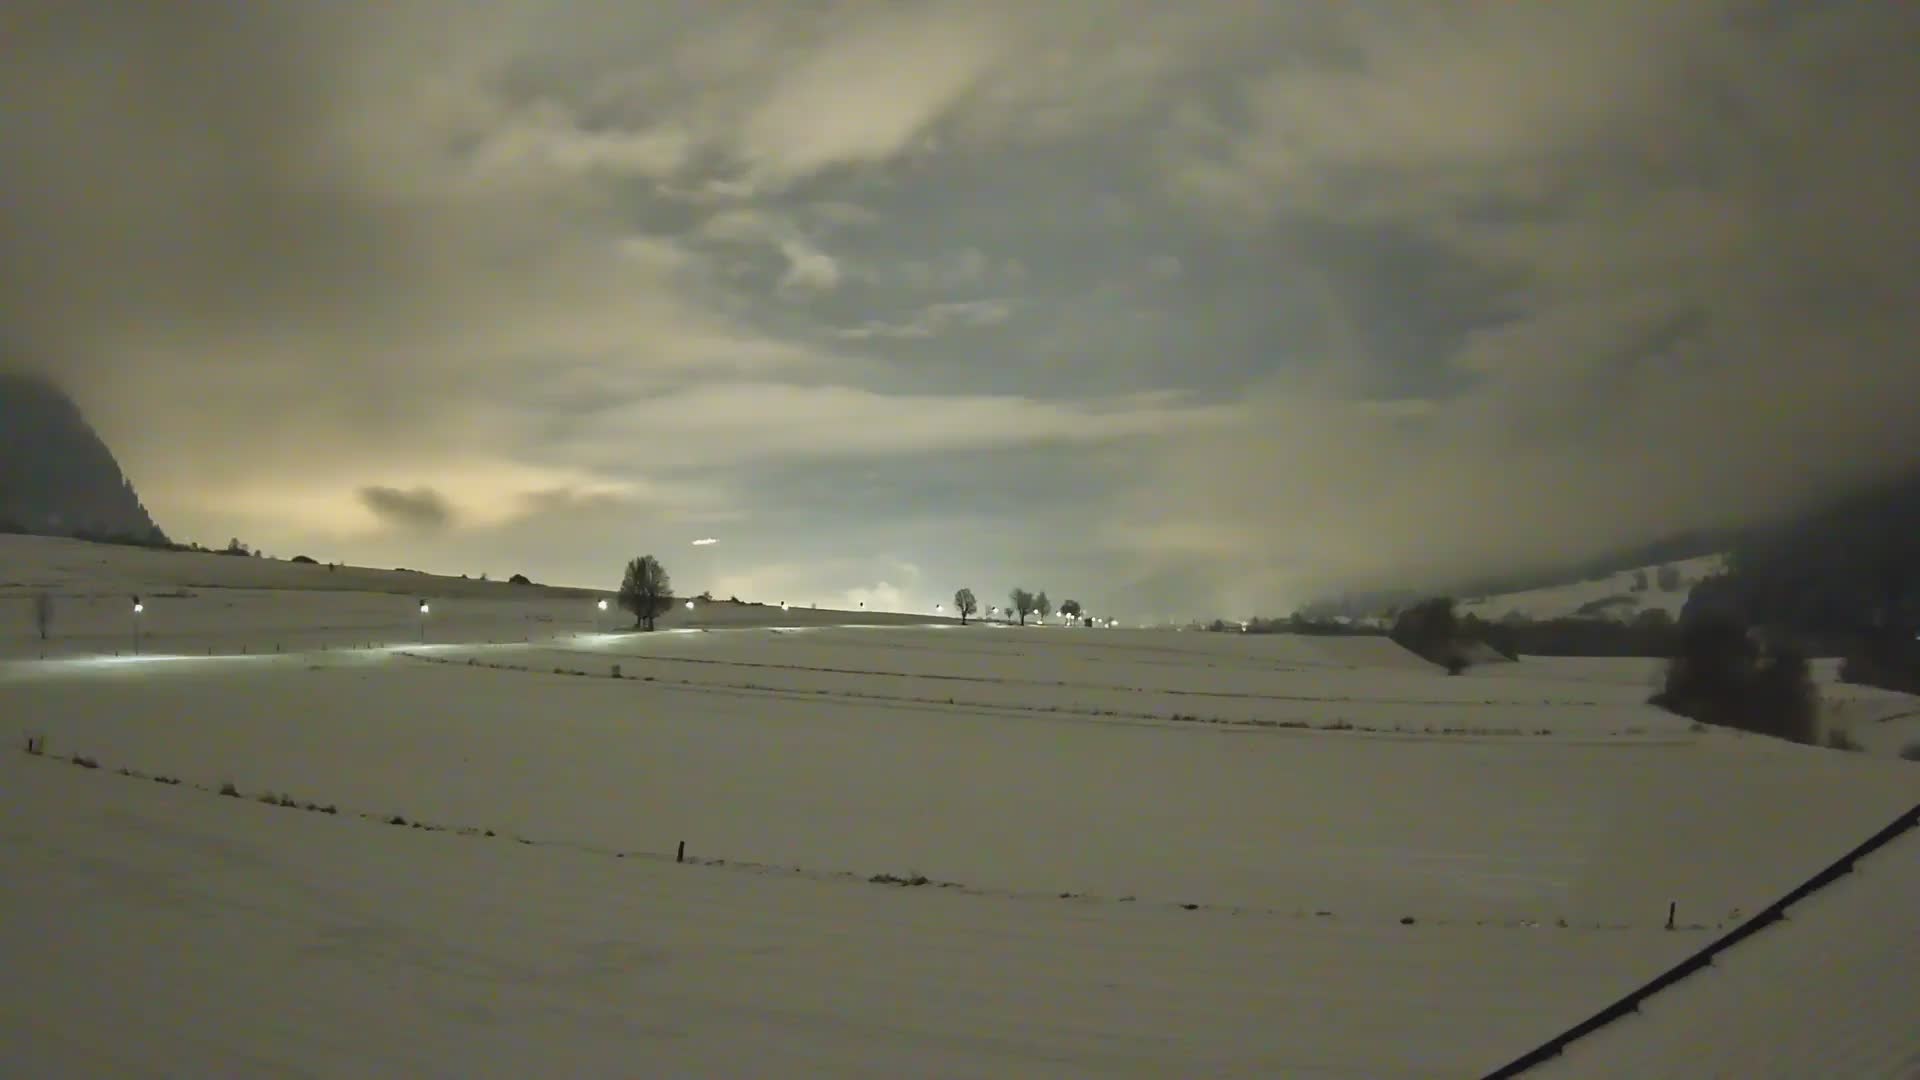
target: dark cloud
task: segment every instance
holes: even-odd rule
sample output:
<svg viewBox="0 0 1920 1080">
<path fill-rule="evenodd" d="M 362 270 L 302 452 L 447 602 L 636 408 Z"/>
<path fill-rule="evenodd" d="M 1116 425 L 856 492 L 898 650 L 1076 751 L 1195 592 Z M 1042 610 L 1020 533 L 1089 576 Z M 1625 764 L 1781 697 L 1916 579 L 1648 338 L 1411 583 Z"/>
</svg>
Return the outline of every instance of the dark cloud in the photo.
<svg viewBox="0 0 1920 1080">
<path fill-rule="evenodd" d="M 1225 2 L 1192 9 L 1145 0 L 940 0 L 904 5 L 527 0 L 503 5 L 282 3 L 229 11 L 23 0 L 0 11 L 0 175 L 0 362 L 53 374 L 79 399 L 170 531 L 379 552 L 384 562 L 507 561 L 545 580 L 596 579 L 649 536 L 757 521 L 777 542 L 727 534 L 735 583 L 809 581 L 782 548 L 834 558 L 834 589 L 927 588 L 963 576 L 984 596 L 1036 565 L 1076 562 L 1129 602 L 1271 612 L 1323 589 L 1554 563 L 1681 529 L 1751 519 L 1918 462 L 1908 403 L 1920 399 L 1920 208 L 1905 190 L 1920 171 L 1920 14 L 1912 6 L 1724 0 L 1563 5 Z M 426 553 L 394 553 L 397 522 Z"/>
<path fill-rule="evenodd" d="M 371 486 L 360 490 L 360 497 L 365 506 L 384 521 L 403 528 L 422 531 L 437 531 L 447 527 L 455 520 L 452 507 L 444 496 L 430 488 L 419 488 L 407 491 L 387 487 Z"/>
</svg>

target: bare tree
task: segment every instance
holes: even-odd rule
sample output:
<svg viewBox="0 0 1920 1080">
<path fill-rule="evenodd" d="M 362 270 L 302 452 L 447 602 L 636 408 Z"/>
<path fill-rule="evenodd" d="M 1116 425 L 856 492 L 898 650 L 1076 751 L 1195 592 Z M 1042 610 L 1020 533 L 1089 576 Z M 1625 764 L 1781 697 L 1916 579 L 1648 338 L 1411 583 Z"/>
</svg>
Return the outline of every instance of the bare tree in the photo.
<svg viewBox="0 0 1920 1080">
<path fill-rule="evenodd" d="M 618 598 L 619 606 L 636 616 L 636 627 L 643 626 L 648 632 L 653 630 L 656 616 L 663 613 L 670 607 L 673 598 L 669 576 L 657 559 L 650 555 L 644 555 L 630 561 L 627 565 Z"/>
<path fill-rule="evenodd" d="M 954 605 L 961 615 L 963 626 L 971 615 L 978 611 L 978 604 L 975 596 L 971 589 L 962 587 L 954 595 Z"/>
<path fill-rule="evenodd" d="M 1009 592 L 1009 597 L 1013 611 L 1018 614 L 1020 625 L 1024 625 L 1026 616 L 1034 610 L 1035 597 L 1023 588 L 1017 586 Z"/>
<path fill-rule="evenodd" d="M 54 602 L 50 593 L 42 591 L 34 595 L 33 608 L 34 621 L 40 640 L 44 641 L 49 639 L 54 613 Z"/>
</svg>

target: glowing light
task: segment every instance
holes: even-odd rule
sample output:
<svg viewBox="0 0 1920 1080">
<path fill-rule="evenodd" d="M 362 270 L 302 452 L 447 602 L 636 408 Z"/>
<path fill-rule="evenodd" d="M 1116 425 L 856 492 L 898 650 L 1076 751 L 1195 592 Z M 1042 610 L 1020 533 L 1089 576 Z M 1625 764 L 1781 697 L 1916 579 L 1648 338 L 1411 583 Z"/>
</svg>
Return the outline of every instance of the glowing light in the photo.
<svg viewBox="0 0 1920 1080">
<path fill-rule="evenodd" d="M 253 662 L 276 659 L 275 654 L 220 654 L 210 655 L 158 654 L 80 657 L 50 659 L 36 662 L 47 667 L 100 667 L 142 665 L 152 665 L 158 663 L 207 662 L 220 661 Z"/>
</svg>

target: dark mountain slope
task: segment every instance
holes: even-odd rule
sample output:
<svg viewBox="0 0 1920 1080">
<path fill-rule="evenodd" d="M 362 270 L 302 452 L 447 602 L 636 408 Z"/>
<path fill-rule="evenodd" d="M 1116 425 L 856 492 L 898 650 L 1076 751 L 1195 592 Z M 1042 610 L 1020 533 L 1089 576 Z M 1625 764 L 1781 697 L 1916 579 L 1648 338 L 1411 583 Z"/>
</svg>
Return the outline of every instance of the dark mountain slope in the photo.
<svg viewBox="0 0 1920 1080">
<path fill-rule="evenodd" d="M 113 455 L 69 397 L 56 386 L 37 377 L 0 373 L 0 531 L 165 544 L 166 538 L 149 515 Z"/>
</svg>

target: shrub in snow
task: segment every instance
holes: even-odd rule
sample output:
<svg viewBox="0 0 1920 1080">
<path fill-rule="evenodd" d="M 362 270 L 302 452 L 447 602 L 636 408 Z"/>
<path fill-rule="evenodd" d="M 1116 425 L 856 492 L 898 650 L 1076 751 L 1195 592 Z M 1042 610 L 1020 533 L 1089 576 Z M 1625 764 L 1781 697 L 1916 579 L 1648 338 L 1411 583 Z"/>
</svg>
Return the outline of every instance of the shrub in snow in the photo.
<svg viewBox="0 0 1920 1080">
<path fill-rule="evenodd" d="M 1398 614 L 1389 636 L 1393 641 L 1421 657 L 1446 668 L 1450 674 L 1459 674 L 1470 665 L 1460 645 L 1464 627 L 1455 612 L 1455 603 L 1451 597 L 1432 597 Z"/>
<path fill-rule="evenodd" d="M 1649 698 L 1650 703 L 1701 722 L 1769 735 L 1808 745 L 1816 743 L 1817 697 L 1805 656 L 1783 647 L 1764 653 L 1737 621 L 1709 616 L 1683 624 L 1678 653 L 1669 661 L 1661 690 Z"/>
<path fill-rule="evenodd" d="M 929 884 L 929 879 L 917 872 L 904 877 L 883 873 L 874 875 L 869 879 L 871 883 L 883 884 L 907 887 L 917 887 Z"/>
</svg>

